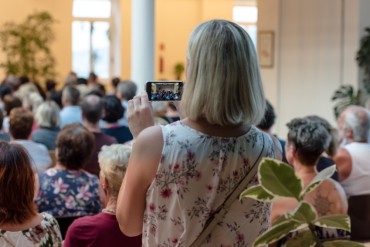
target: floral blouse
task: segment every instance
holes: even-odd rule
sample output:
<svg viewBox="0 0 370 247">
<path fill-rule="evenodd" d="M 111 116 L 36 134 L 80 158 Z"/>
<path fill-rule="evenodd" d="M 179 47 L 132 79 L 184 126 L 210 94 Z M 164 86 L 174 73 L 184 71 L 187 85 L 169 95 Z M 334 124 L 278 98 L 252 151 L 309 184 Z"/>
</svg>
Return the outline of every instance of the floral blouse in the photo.
<svg viewBox="0 0 370 247">
<path fill-rule="evenodd" d="M 50 215 L 46 213 L 42 213 L 43 219 L 40 224 L 32 228 L 26 230 L 20 231 L 10 231 L 0 230 L 0 246 L 5 247 L 13 247 L 17 246 L 22 247 L 62 247 L 62 240 L 60 231 L 59 226 L 56 220 Z"/>
<path fill-rule="evenodd" d="M 207 220 L 232 192 L 251 168 L 261 160 L 262 150 L 269 157 L 276 157 L 275 146 L 270 136 L 253 127 L 244 135 L 237 137 L 221 137 L 209 136 L 191 128 L 181 122 L 177 122 L 162 127 L 164 142 L 160 163 L 154 180 L 147 191 L 143 230 L 143 246 L 158 247 L 189 247 L 201 232 Z M 270 205 L 250 199 L 239 201 L 236 197 L 224 218 L 213 230 L 211 234 L 201 246 L 251 246 L 255 238 L 269 227 Z M 255 185 L 258 180 L 256 175 L 249 185 Z"/>
<path fill-rule="evenodd" d="M 77 171 L 60 169 L 54 168 L 50 168 L 39 175 L 39 192 L 35 202 L 37 205 L 40 212 L 47 212 L 56 217 L 73 216 L 81 216 L 95 214 L 101 211 L 101 205 L 99 195 L 99 181 L 98 177 L 82 170 Z"/>
</svg>

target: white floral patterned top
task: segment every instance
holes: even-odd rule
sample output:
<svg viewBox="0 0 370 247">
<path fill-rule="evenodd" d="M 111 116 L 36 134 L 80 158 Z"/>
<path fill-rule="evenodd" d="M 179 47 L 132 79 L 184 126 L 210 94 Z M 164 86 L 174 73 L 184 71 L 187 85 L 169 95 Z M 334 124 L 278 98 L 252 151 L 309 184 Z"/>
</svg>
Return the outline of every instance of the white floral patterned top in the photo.
<svg viewBox="0 0 370 247">
<path fill-rule="evenodd" d="M 0 229 L 0 246 L 5 247 L 62 247 L 62 239 L 60 231 L 59 226 L 55 218 L 49 214 L 45 213 L 42 213 L 43 219 L 40 224 L 32 228 L 26 230 L 13 232 Z"/>
<path fill-rule="evenodd" d="M 177 122 L 162 127 L 164 142 L 161 159 L 157 172 L 156 177 L 147 191 L 146 208 L 144 215 L 143 236 L 143 246 L 158 247 L 189 247 L 201 232 L 207 220 L 233 190 L 254 164 L 258 164 L 261 158 L 262 149 L 270 157 L 275 158 L 276 154 L 274 143 L 270 136 L 253 127 L 242 136 L 230 138 L 210 136 L 193 129 L 181 122 Z M 269 227 L 270 206 L 250 199 L 239 201 L 236 197 L 234 202 L 223 220 L 215 228 L 202 246 L 250 246 L 256 237 Z M 250 185 L 256 184 L 258 179 L 256 175 Z"/>
</svg>

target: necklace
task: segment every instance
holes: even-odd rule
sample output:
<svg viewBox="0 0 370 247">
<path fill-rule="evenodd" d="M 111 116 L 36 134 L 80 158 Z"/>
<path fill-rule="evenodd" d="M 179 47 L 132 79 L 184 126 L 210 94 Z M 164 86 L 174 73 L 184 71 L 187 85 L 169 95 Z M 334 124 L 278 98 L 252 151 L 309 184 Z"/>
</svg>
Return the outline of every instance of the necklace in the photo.
<svg viewBox="0 0 370 247">
<path fill-rule="evenodd" d="M 116 214 L 115 210 L 105 208 L 101 210 L 103 211 L 102 212 L 114 215 Z"/>
</svg>

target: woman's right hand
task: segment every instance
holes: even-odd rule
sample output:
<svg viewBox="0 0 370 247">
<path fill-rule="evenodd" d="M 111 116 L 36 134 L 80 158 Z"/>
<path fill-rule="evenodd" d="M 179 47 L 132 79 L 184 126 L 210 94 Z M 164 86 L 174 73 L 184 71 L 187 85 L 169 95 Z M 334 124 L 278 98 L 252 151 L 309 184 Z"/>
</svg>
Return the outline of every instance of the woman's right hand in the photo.
<svg viewBox="0 0 370 247">
<path fill-rule="evenodd" d="M 134 138 L 136 138 L 142 130 L 151 126 L 154 126 L 154 120 L 152 107 L 149 101 L 148 96 L 146 92 L 142 92 L 141 94 L 136 96 L 131 100 L 128 103 L 127 116 L 128 120 L 129 128 Z"/>
</svg>

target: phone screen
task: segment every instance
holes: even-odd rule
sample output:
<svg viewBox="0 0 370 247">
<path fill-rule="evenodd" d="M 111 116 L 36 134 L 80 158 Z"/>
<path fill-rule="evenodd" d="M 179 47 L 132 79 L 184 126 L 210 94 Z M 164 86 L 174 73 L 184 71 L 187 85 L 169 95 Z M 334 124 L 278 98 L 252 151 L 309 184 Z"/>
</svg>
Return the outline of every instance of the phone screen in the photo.
<svg viewBox="0 0 370 247">
<path fill-rule="evenodd" d="M 148 95 L 150 101 L 180 101 L 181 99 L 182 94 L 183 90 L 183 82 L 181 81 L 148 81 L 146 84 L 146 91 Z"/>
</svg>

